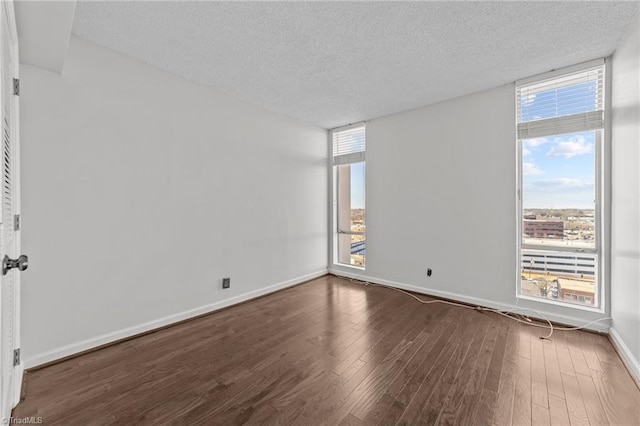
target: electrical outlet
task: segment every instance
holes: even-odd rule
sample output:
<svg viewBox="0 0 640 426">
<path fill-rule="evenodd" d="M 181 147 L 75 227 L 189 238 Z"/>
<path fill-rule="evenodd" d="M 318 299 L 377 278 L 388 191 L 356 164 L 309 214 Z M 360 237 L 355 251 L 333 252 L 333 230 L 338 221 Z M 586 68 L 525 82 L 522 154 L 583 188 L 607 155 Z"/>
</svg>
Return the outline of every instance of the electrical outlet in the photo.
<svg viewBox="0 0 640 426">
<path fill-rule="evenodd" d="M 227 289 L 230 288 L 230 278 L 223 278 L 222 281 L 222 287 L 223 289 Z"/>
<path fill-rule="evenodd" d="M 433 269 L 429 268 L 427 270 L 427 275 L 429 278 L 432 274 L 432 270 Z"/>
</svg>

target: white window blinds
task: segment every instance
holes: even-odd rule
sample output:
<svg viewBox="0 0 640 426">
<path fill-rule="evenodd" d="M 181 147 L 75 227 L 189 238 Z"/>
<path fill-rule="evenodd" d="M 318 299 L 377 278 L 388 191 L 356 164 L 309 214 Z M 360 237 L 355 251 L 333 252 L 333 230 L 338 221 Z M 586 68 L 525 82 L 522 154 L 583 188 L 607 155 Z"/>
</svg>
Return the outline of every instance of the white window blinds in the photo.
<svg viewBox="0 0 640 426">
<path fill-rule="evenodd" d="M 346 128 L 332 130 L 333 156 L 333 165 L 338 165 L 354 163 L 365 161 L 365 127 L 362 123 L 361 125 L 350 126 Z"/>
<path fill-rule="evenodd" d="M 554 77 L 523 84 L 518 84 L 516 90 L 517 126 L 519 139 L 524 139 L 598 129 L 604 127 L 604 64 Z"/>
</svg>

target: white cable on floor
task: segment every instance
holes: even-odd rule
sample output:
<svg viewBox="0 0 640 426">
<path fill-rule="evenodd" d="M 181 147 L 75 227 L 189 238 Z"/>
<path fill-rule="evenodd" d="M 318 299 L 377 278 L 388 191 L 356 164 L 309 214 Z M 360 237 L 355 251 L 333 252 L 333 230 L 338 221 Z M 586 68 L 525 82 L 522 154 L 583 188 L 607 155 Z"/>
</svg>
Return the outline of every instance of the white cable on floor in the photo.
<svg viewBox="0 0 640 426">
<path fill-rule="evenodd" d="M 352 282 L 361 283 L 365 285 L 377 286 L 400 292 L 413 298 L 423 304 L 441 303 L 463 308 L 475 310 L 482 312 L 492 312 L 521 323 L 550 330 L 548 336 L 539 336 L 539 338 L 549 340 L 555 330 L 567 331 L 578 330 L 582 329 L 599 322 L 612 319 L 611 317 L 598 319 L 584 324 L 580 326 L 572 327 L 554 327 L 551 321 L 538 311 L 528 308 L 518 308 L 533 312 L 546 321 L 549 325 L 538 324 L 534 323 L 529 317 L 523 316 L 524 320 L 512 315 L 522 315 L 516 312 L 478 306 L 472 306 L 460 303 L 437 299 L 428 301 L 421 299 L 417 296 L 407 291 L 394 287 L 386 285 L 374 283 L 364 280 L 333 274 L 338 277 L 349 280 Z"/>
</svg>

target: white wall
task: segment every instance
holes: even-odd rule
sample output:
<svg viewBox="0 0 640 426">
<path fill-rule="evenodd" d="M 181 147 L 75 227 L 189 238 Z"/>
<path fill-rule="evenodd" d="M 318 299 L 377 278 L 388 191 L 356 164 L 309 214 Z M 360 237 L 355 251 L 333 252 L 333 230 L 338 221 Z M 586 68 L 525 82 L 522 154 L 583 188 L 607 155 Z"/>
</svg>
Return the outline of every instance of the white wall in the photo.
<svg viewBox="0 0 640 426">
<path fill-rule="evenodd" d="M 612 335 L 627 353 L 628 361 L 636 371 L 636 375 L 640 378 L 640 31 L 640 15 L 637 15 L 628 32 L 613 56 L 612 72 L 613 76 L 612 105 L 612 286 L 611 310 L 613 319 L 612 328 Z"/>
<path fill-rule="evenodd" d="M 53 0 L 37 1 L 17 1 L 13 2 L 15 10 L 21 64 L 28 64 L 60 73 L 63 69 L 75 14 L 76 0 L 67 0 L 59 1 Z"/>
<path fill-rule="evenodd" d="M 578 324 L 607 316 L 602 314 L 524 300 L 516 299 L 516 146 L 514 84 L 497 88 L 414 110 L 373 120 L 367 123 L 366 181 L 367 267 L 360 275 L 376 281 L 440 296 L 503 309 L 511 309 L 517 306 L 537 309 L 549 318 L 566 323 Z M 354 274 L 354 270 L 332 265 L 334 272 Z M 606 331 L 607 322 L 593 326 Z M 430 279 L 426 273 L 428 266 L 434 270 Z"/>
<path fill-rule="evenodd" d="M 326 272 L 327 258 L 327 230 L 326 131 L 235 100 L 99 46 L 72 37 L 63 75 L 23 65 L 21 88 L 23 251 L 30 256 L 30 269 L 22 275 L 22 350 L 28 367 L 118 338 L 250 297 Z M 231 289 L 221 290 L 221 277 L 231 276 Z"/>
</svg>

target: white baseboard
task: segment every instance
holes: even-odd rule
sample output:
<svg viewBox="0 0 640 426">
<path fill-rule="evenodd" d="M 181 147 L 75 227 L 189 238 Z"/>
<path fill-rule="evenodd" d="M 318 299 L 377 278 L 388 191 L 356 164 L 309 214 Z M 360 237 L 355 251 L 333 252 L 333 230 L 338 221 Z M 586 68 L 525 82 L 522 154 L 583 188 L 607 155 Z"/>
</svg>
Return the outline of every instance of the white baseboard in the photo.
<svg viewBox="0 0 640 426">
<path fill-rule="evenodd" d="M 640 388 L 640 361 L 637 359 L 635 357 L 624 341 L 614 327 L 610 327 L 609 333 L 610 339 L 623 360 L 630 371 L 635 377 L 634 378 Z"/>
<path fill-rule="evenodd" d="M 419 287 L 403 283 L 361 275 L 362 274 L 352 273 L 341 270 L 334 270 L 330 268 L 329 273 L 339 276 L 343 276 L 355 279 L 365 280 L 375 284 L 379 284 L 402 289 L 426 295 L 462 302 L 468 304 L 491 308 L 506 311 L 513 311 L 532 316 L 537 316 L 530 310 L 521 306 L 506 304 L 480 298 L 428 288 Z M 574 317 L 556 314 L 544 311 L 543 309 L 536 309 L 536 311 L 543 315 L 552 322 L 574 326 L 583 326 L 587 321 Z M 606 324 L 594 323 L 584 328 L 594 331 L 607 333 L 610 325 Z"/>
<path fill-rule="evenodd" d="M 313 273 L 298 277 L 224 300 L 185 311 L 141 324 L 105 334 L 71 344 L 65 345 L 43 353 L 34 355 L 24 359 L 24 368 L 28 369 L 97 347 L 146 332 L 194 317 L 205 314 L 261 296 L 299 284 L 327 274 L 329 270 L 325 269 Z"/>
</svg>

